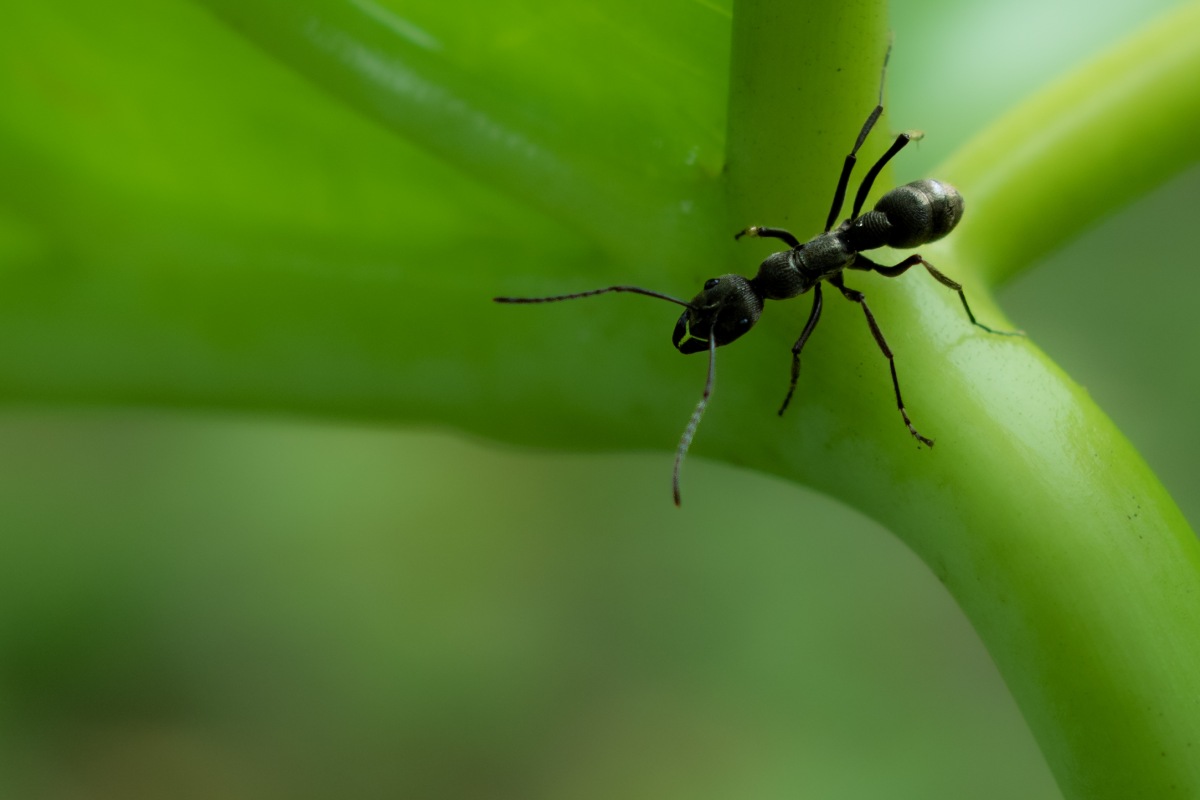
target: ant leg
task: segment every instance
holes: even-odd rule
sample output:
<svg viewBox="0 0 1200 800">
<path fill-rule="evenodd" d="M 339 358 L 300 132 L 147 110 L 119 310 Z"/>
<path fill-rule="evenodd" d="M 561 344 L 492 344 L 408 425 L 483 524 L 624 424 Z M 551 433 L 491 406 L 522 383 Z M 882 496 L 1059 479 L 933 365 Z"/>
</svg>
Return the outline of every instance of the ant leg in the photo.
<svg viewBox="0 0 1200 800">
<path fill-rule="evenodd" d="M 755 226 L 751 226 L 734 235 L 735 240 L 739 239 L 743 236 L 766 238 L 776 238 L 782 240 L 792 248 L 796 248 L 800 246 L 799 240 L 792 234 L 784 229 Z"/>
<path fill-rule="evenodd" d="M 890 41 L 887 49 L 881 70 L 880 87 L 876 106 L 868 116 L 857 138 L 854 146 L 850 153 L 845 157 L 824 231 L 829 232 L 833 227 L 843 205 L 850 175 L 856 162 L 856 154 L 863 144 L 866 138 L 876 123 L 883 110 L 883 94 L 887 67 L 892 47 Z"/>
<path fill-rule="evenodd" d="M 917 255 L 909 258 L 916 258 L 939 283 L 957 292 L 966 313 L 971 323 L 984 330 L 993 334 L 1011 336 L 1025 336 L 1024 331 L 1002 331 L 991 328 L 977 321 L 969 306 L 961 285 L 936 269 L 931 263 Z"/>
<path fill-rule="evenodd" d="M 865 296 L 860 292 L 849 288 L 845 286 L 839 273 L 828 281 L 838 288 L 846 298 L 859 304 L 863 310 L 872 333 L 880 349 L 888 360 L 898 408 L 907 427 L 914 438 L 927 446 L 932 447 L 935 442 L 919 433 L 912 423 L 908 415 L 902 398 L 893 355 L 873 315 L 865 301 Z"/>
<path fill-rule="evenodd" d="M 701 398 L 688 421 L 677 448 L 673 469 L 672 483 L 674 503 L 677 507 L 681 507 L 681 466 L 712 393 L 715 379 L 715 354 L 717 345 L 715 339 L 715 319 L 714 324 L 710 331 L 708 344 L 709 358 L 707 377 Z"/>
<path fill-rule="evenodd" d="M 888 278 L 892 278 L 900 276 L 910 268 L 924 261 L 919 255 L 912 256 L 893 266 L 880 265 L 860 253 L 856 255 L 855 260 L 848 268 L 852 269 L 870 271 L 874 271 Z"/>
<path fill-rule="evenodd" d="M 857 256 L 854 268 L 872 270 L 886 277 L 897 277 L 918 263 L 924 266 L 931 276 L 944 286 L 957 292 L 968 318 L 972 324 L 992 334 L 1010 336 L 1025 336 L 1024 331 L 1003 331 L 994 329 L 977 321 L 968 303 L 961 285 L 936 269 L 933 265 L 918 254 L 913 254 L 898 264 L 890 267 L 877 264 L 862 256 Z M 864 266 L 858 266 L 860 261 Z"/>
<path fill-rule="evenodd" d="M 908 131 L 900 134 L 890 148 L 885 153 L 871 168 L 866 175 L 857 192 L 851 214 L 849 219 L 854 219 L 858 217 L 876 178 L 884 166 L 911 141 L 920 140 L 925 135 L 921 131 Z"/>
<path fill-rule="evenodd" d="M 832 228 L 842 208 L 850 175 L 856 163 L 856 155 L 869 133 L 876 123 L 883 110 L 882 101 L 882 84 L 881 86 L 880 103 L 872 110 L 859 134 L 852 150 L 845 158 L 826 223 L 824 231 L 829 232 Z"/>
<path fill-rule="evenodd" d="M 815 328 L 821 314 L 823 303 L 820 282 L 813 287 L 814 291 L 813 303 L 809 317 L 799 338 L 793 346 L 792 351 L 792 363 L 789 387 L 783 403 L 777 413 L 782 416 L 786 410 L 791 400 L 795 390 L 800 372 L 800 353 Z"/>
</svg>

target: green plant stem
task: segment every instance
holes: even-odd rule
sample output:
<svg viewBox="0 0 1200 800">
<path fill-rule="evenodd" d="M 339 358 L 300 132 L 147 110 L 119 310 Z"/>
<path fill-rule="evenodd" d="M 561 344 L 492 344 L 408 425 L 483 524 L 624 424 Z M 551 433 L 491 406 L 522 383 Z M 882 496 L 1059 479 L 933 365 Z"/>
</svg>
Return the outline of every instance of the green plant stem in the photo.
<svg viewBox="0 0 1200 800">
<path fill-rule="evenodd" d="M 937 447 L 925 454 L 891 436 L 882 441 L 862 432 L 870 410 L 846 403 L 853 391 L 836 376 L 821 374 L 822 394 L 800 412 L 833 423 L 819 436 L 808 435 L 740 460 L 822 489 L 877 518 L 916 551 L 955 596 L 988 647 L 1031 726 L 1066 797 L 1076 800 L 1200 797 L 1200 547 L 1184 519 L 1140 458 L 1088 397 L 1028 341 L 988 336 L 964 327 L 956 298 L 916 275 L 885 291 L 908 295 L 908 310 L 887 304 L 887 331 L 899 356 L 910 409 L 921 408 L 918 424 L 936 431 Z M 1195 34 L 1178 30 L 1178 17 L 1150 30 L 1067 85 L 1093 89 L 1071 98 L 1059 91 L 1013 113 L 1026 129 L 1050 131 L 1054 149 L 1044 198 L 1033 202 L 1034 209 L 1083 194 L 1105 162 L 1091 149 L 1071 149 L 1082 140 L 1143 138 L 1143 148 L 1153 150 L 1162 140 L 1133 117 L 1147 111 L 1136 88 L 1151 74 L 1176 98 L 1182 81 L 1194 82 Z M 1011 121 L 952 167 L 979 232 L 947 247 L 921 249 L 951 275 L 966 279 L 975 308 L 991 321 L 997 317 L 975 277 L 1021 248 L 1031 235 L 1035 254 L 1062 240 L 1063 229 L 1042 236 L 1036 211 L 1003 211 L 999 203 L 1020 205 L 1040 184 L 1032 165 L 1012 172 L 991 146 L 1021 158 L 1027 146 Z M 734 23 L 732 86 L 740 88 L 730 126 L 780 113 L 757 54 L 786 52 L 784 27 Z M 780 140 L 734 153 L 730 164 L 754 176 L 772 175 L 771 191 L 784 197 L 804 194 L 808 175 L 773 169 L 787 129 L 764 127 L 756 135 Z M 1092 198 L 1064 227 L 1071 232 L 1165 173 L 1161 152 L 1155 168 L 1133 180 L 1122 167 L 1110 188 L 1116 197 Z M 1139 78 L 1105 92 L 1095 90 L 1121 65 L 1138 58 L 1151 61 Z M 792 4 L 762 0 L 738 3 L 735 16 L 769 20 Z M 776 62 L 770 80 L 788 86 L 801 79 Z M 869 75 L 861 75 L 856 96 L 869 96 Z M 1004 240 L 1012 242 L 995 257 L 982 252 Z M 854 278 L 873 297 L 878 282 Z M 832 49 L 860 53 L 847 42 L 832 42 Z M 883 408 L 886 392 L 874 392 L 870 401 Z M 730 181 L 749 193 L 755 181 Z M 1187 137 L 1196 127 L 1180 123 Z"/>
<path fill-rule="evenodd" d="M 732 30 L 730 91 L 727 120 L 727 190 L 732 218 L 794 228 L 802 236 L 815 232 L 813 221 L 824 220 L 842 161 L 871 107 L 862 102 L 878 91 L 886 46 L 886 5 L 875 0 L 855 0 L 842 4 L 813 3 L 745 2 L 735 2 Z M 814 32 L 797 47 L 796 31 Z"/>
<path fill-rule="evenodd" d="M 995 122 L 960 149 L 937 172 L 948 180 L 971 190 L 970 218 L 955 235 L 952 247 L 994 283 L 1011 278 L 1103 216 L 1164 181 L 1184 165 L 1197 163 L 1196 131 L 1200 129 L 1200 4 L 1192 1 L 1162 16 L 1145 30 L 1049 86 Z M 972 225 L 969 220 L 988 220 L 988 224 Z"/>
</svg>

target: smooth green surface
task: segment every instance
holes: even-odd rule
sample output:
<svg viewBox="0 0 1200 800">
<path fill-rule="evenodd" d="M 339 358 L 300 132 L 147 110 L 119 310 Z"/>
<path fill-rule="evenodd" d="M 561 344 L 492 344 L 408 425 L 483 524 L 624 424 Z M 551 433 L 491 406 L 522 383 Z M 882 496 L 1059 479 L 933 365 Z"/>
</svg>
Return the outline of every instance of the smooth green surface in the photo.
<svg viewBox="0 0 1200 800">
<path fill-rule="evenodd" d="M 1164 490 L 1086 395 L 1025 342 L 965 333 L 948 312 L 960 314 L 950 296 L 938 301 L 909 280 L 902 288 L 919 314 L 906 320 L 905 336 L 943 355 L 939 364 L 903 362 L 905 381 L 919 385 L 917 397 L 940 397 L 954 414 L 940 418 L 936 458 L 920 460 L 861 429 L 867 408 L 839 417 L 858 398 L 848 384 L 816 401 L 831 429 L 750 462 L 825 490 L 880 520 L 915 549 L 961 604 L 995 657 L 1068 797 L 1189 797 L 1200 789 L 1200 762 L 1190 754 L 1200 720 L 1197 713 L 1200 610 L 1195 604 L 1200 557 L 1195 537 Z M 1198 101 L 1192 78 L 1200 52 L 1200 10 L 1194 5 L 1164 20 L 1112 58 L 1087 67 L 1053 102 L 1036 101 L 1013 115 L 1030 127 L 1053 130 L 1054 162 L 1042 161 L 1037 177 L 1011 168 L 984 145 L 969 146 L 946 171 L 970 198 L 973 183 L 982 185 L 984 212 L 992 195 L 1018 199 L 1043 184 L 1059 187 L 1064 206 L 1037 202 L 1040 239 L 1031 244 L 1035 256 L 1046 248 L 1044 230 L 1064 218 L 1066 234 L 1148 181 L 1091 181 L 1102 168 L 1089 143 L 1097 130 L 1119 131 L 1138 120 L 1145 93 L 1111 79 L 1135 57 L 1155 79 L 1154 104 L 1187 111 L 1157 115 L 1161 139 L 1148 137 L 1149 126 L 1137 125 L 1144 163 L 1157 159 L 1160 174 L 1175 165 Z M 954 276 L 972 275 L 971 236 L 964 221 L 964 247 L 922 248 Z M 1029 227 L 998 218 L 1004 237 L 1020 242 Z M 745 49 L 778 53 L 782 43 L 768 34 Z M 985 217 L 973 227 L 986 229 L 994 220 Z M 736 27 L 733 75 L 738 75 Z M 1069 204 L 1092 191 L 1091 202 Z"/>
<path fill-rule="evenodd" d="M 685 294 L 711 273 L 750 270 L 765 246 L 728 240 L 747 221 L 811 230 L 823 215 L 840 157 L 873 99 L 885 19 L 868 8 L 802 9 L 757 3 L 732 13 L 733 107 L 725 118 L 730 9 L 695 3 L 649 11 L 577 4 L 551 15 L 510 6 L 405 8 L 317 1 L 207 4 L 242 40 L 195 6 L 129 3 L 124 16 L 81 5 L 16 9 L 4 35 L 0 165 L 7 194 L 0 203 L 0 373 L 8 398 L 26 402 L 111 402 L 313 412 L 449 424 L 507 440 L 575 448 L 670 448 L 699 387 L 701 363 L 674 357 L 665 341 L 672 312 L 640 297 L 531 309 L 500 309 L 485 302 L 491 294 L 556 292 L 622 281 Z M 795 303 L 770 308 L 760 331 L 719 358 L 718 392 L 695 451 L 818 486 L 884 522 L 920 555 L 956 596 L 1000 665 L 1068 797 L 1188 796 L 1195 766 L 1183 749 L 1195 727 L 1195 611 L 1195 541 L 1164 493 L 1087 397 L 1026 342 L 990 339 L 965 326 L 954 297 L 916 273 L 896 282 L 857 277 L 890 336 L 916 424 L 939 441 L 934 453 L 915 451 L 889 404 L 886 370 L 856 310 L 834 299 L 807 355 L 799 400 L 783 423 L 770 414 L 784 385 L 787 347 L 804 317 Z M 1085 71 L 1068 101 L 1018 115 L 1060 158 L 1020 173 L 983 146 L 946 167 L 969 198 L 967 223 L 930 258 L 967 284 L 980 317 L 1001 324 L 979 276 L 1006 274 L 1190 160 L 1179 131 L 1193 130 L 1195 26 L 1184 17 L 1129 56 L 1149 69 L 1156 95 L 1111 86 L 1102 67 Z M 1080 146 L 1099 130 L 1137 135 L 1136 181 Z M 688 490 L 687 503 L 727 505 L 741 499 Z M 1033 216 L 1005 216 L 1015 200 L 1033 194 Z M 752 502 L 722 532 L 751 525 Z M 486 735 L 473 752 L 501 756 Z M 820 32 L 799 49 L 793 31 Z M 453 163 L 440 166 L 412 144 Z"/>
</svg>

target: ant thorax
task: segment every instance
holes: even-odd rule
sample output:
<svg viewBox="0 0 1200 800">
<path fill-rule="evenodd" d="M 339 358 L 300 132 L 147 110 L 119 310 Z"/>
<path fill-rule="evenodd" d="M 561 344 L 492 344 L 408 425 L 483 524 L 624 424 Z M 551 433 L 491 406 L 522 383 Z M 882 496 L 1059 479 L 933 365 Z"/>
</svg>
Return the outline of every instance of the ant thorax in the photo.
<svg viewBox="0 0 1200 800">
<path fill-rule="evenodd" d="M 856 252 L 838 231 L 822 233 L 790 253 L 798 271 L 813 283 L 830 278 L 848 268 L 854 261 Z"/>
<path fill-rule="evenodd" d="M 764 299 L 781 300 L 795 297 L 811 289 L 815 281 L 808 278 L 806 274 L 801 270 L 796 249 L 774 253 L 766 258 L 761 264 L 757 274 L 751 282 L 755 289 Z"/>
</svg>

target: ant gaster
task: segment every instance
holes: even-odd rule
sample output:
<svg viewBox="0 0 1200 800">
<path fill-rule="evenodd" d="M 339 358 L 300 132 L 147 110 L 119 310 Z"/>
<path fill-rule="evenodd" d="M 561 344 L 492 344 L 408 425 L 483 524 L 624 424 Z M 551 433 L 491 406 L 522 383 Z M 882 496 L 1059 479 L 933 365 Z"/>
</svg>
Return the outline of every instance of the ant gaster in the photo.
<svg viewBox="0 0 1200 800">
<path fill-rule="evenodd" d="M 807 321 L 793 348 L 789 387 L 778 412 L 782 416 L 792 399 L 800 372 L 800 354 L 820 318 L 822 307 L 822 281 L 832 284 L 844 297 L 861 306 L 874 339 L 888 361 L 898 409 L 911 435 L 920 443 L 932 448 L 933 440 L 921 434 L 911 422 L 902 398 L 893 355 L 862 293 L 843 284 L 844 270 L 873 271 L 887 277 L 896 277 L 920 263 L 941 285 L 956 291 L 971 323 L 992 334 L 1021 335 L 1019 331 L 997 331 L 976 321 L 960 284 L 947 277 L 917 253 L 892 266 L 876 264 L 861 252 L 885 246 L 902 250 L 937 241 L 952 231 L 960 221 L 964 206 L 962 196 L 952 185 L 933 179 L 918 180 L 889 191 L 866 213 L 859 214 L 879 172 L 908 143 L 924 135 L 916 131 L 903 132 L 868 171 L 856 193 L 850 216 L 835 229 L 859 150 L 883 111 L 883 82 L 889 57 L 885 55 L 878 102 L 867 118 L 850 153 L 845 158 L 823 233 L 803 243 L 785 229 L 751 226 L 734 235 L 780 239 L 791 248 L 766 257 L 754 278 L 730 274 L 706 280 L 700 293 L 689 301 L 634 286 L 615 286 L 572 294 L 536 298 L 494 297 L 498 303 L 540 303 L 570 300 L 613 292 L 635 293 L 668 301 L 686 308 L 675 325 L 671 342 L 683 354 L 708 351 L 709 365 L 703 393 L 685 428 L 677 448 L 673 472 L 674 504 L 680 505 L 680 467 L 713 390 L 716 348 L 733 342 L 750 330 L 760 318 L 765 300 L 786 300 L 811 291 L 814 299 Z"/>
</svg>

